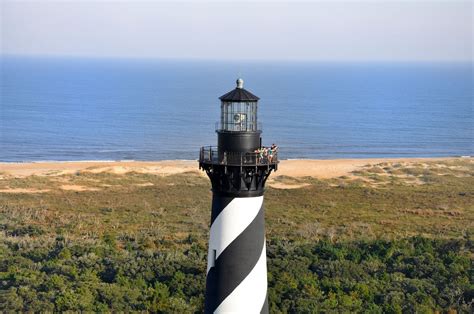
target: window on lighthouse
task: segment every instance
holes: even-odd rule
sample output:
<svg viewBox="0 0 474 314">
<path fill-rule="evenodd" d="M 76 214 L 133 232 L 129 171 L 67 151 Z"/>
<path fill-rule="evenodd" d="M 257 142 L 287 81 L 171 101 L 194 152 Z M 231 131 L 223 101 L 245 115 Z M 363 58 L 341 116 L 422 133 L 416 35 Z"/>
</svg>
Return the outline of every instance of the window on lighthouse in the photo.
<svg viewBox="0 0 474 314">
<path fill-rule="evenodd" d="M 221 125 L 223 130 L 232 131 L 257 131 L 257 102 L 223 102 L 221 108 Z"/>
</svg>

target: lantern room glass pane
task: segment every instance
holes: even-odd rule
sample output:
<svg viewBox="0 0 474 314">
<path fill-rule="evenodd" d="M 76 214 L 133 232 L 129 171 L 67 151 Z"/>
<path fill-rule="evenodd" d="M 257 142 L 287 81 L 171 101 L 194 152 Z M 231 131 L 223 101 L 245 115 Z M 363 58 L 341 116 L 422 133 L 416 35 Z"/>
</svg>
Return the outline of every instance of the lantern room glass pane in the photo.
<svg viewBox="0 0 474 314">
<path fill-rule="evenodd" d="M 221 126 L 223 130 L 230 131 L 257 131 L 257 102 L 222 102 L 221 109 Z"/>
</svg>

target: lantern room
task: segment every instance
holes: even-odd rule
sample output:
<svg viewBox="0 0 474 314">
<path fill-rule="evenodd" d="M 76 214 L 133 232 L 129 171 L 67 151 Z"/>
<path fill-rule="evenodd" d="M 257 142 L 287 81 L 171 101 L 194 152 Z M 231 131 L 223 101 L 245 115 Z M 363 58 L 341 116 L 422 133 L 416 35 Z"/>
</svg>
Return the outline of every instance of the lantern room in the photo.
<svg viewBox="0 0 474 314">
<path fill-rule="evenodd" d="M 221 117 L 219 129 L 220 131 L 241 132 L 255 132 L 258 130 L 257 121 L 257 116 L 258 102 L 259 98 L 243 88 L 243 80 L 240 78 L 236 80 L 237 87 L 233 90 L 220 97 L 221 103 Z"/>
<path fill-rule="evenodd" d="M 264 167 L 263 171 L 276 170 L 278 161 L 276 147 L 268 148 L 263 147 L 261 138 L 262 130 L 260 123 L 258 123 L 257 118 L 259 97 L 256 96 L 243 88 L 243 80 L 239 78 L 236 82 L 237 86 L 232 90 L 219 98 L 221 101 L 221 117 L 216 127 L 217 139 L 217 146 L 206 146 L 201 148 L 199 159 L 200 167 L 215 174 L 220 173 L 226 176 L 231 175 L 230 168 L 237 167 L 231 171 L 236 171 L 236 178 L 240 178 L 240 173 L 244 170 L 243 166 L 247 166 L 252 167 L 247 174 L 254 174 L 258 167 Z M 253 184 L 263 184 L 265 182 L 257 180 Z M 223 172 L 220 171 L 223 166 Z M 265 172 L 265 176 L 269 174 Z M 225 184 L 221 182 L 218 184 Z"/>
</svg>

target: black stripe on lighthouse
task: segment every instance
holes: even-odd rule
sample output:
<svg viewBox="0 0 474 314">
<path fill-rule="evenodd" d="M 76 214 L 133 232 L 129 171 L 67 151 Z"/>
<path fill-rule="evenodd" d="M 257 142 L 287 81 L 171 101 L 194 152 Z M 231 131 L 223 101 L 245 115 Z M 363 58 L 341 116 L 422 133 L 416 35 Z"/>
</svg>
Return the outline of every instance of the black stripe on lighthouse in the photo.
<svg viewBox="0 0 474 314">
<path fill-rule="evenodd" d="M 212 204 L 211 223 L 211 227 L 214 222 L 214 221 L 224 208 L 226 208 L 229 203 L 235 198 L 233 197 L 229 197 L 213 194 Z"/>
<path fill-rule="evenodd" d="M 230 311 L 237 313 L 268 313 L 267 296 L 266 257 L 264 226 L 264 219 L 263 196 L 246 198 L 234 198 L 230 202 L 213 200 L 213 216 L 218 213 L 214 218 L 211 227 L 208 262 L 208 271 L 206 283 L 206 292 L 205 313 L 226 313 Z M 220 204 L 227 204 L 223 209 L 214 207 Z"/>
</svg>

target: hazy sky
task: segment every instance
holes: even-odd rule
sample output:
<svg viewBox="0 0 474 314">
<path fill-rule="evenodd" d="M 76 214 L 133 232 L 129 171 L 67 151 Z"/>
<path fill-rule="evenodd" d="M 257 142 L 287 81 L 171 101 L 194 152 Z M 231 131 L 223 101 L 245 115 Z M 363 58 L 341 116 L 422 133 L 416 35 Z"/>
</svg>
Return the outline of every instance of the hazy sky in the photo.
<svg viewBox="0 0 474 314">
<path fill-rule="evenodd" d="M 139 1 L 20 1 L 0 0 L 1 36 L 1 53 L 6 54 L 30 54 L 170 58 L 238 59 L 357 60 L 390 60 L 394 61 L 419 60 L 431 61 L 436 60 L 473 60 L 473 1 L 467 1 L 321 1 L 305 2 L 283 1 L 278 2 L 266 1 L 222 1 L 216 2 L 194 1 L 183 2 Z"/>
</svg>

